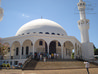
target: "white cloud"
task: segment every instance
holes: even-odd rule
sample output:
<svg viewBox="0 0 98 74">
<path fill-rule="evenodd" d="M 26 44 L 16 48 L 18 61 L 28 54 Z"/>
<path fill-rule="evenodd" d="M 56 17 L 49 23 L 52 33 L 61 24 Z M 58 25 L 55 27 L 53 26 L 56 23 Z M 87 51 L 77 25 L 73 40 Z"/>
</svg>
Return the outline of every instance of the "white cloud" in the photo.
<svg viewBox="0 0 98 74">
<path fill-rule="evenodd" d="M 25 17 L 29 18 L 31 16 L 25 15 L 23 12 L 22 16 Z"/>
</svg>

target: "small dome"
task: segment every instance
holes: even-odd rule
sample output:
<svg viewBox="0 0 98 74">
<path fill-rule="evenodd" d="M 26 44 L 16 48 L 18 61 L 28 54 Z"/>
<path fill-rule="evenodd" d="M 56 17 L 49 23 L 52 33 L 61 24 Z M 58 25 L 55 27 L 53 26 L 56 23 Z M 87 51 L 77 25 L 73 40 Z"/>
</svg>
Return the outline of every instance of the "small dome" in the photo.
<svg viewBox="0 0 98 74">
<path fill-rule="evenodd" d="M 61 35 L 67 35 L 67 34 L 63 28 L 58 24 L 57 23 L 47 19 L 36 19 L 38 20 L 34 20 L 29 22 L 25 24 L 17 31 L 16 36 L 21 35 L 31 34 L 36 33 L 50 34 Z"/>
</svg>

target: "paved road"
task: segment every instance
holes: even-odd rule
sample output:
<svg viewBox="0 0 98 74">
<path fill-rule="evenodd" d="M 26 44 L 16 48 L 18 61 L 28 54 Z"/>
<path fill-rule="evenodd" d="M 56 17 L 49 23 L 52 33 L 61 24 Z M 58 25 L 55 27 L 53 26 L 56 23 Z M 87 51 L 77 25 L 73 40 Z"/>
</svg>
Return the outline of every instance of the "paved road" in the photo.
<svg viewBox="0 0 98 74">
<path fill-rule="evenodd" d="M 87 74 L 86 69 L 64 69 L 60 70 L 23 70 L 25 71 L 19 70 L 0 70 L 0 74 Z M 90 73 L 91 74 L 98 74 L 98 68 L 91 68 L 89 69 Z"/>
</svg>

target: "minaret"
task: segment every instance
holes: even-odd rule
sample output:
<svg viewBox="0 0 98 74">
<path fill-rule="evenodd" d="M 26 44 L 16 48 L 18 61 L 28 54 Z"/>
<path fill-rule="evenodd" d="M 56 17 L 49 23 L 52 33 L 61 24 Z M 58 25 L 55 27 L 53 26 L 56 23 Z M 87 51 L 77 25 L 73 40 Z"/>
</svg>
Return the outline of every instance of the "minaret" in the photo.
<svg viewBox="0 0 98 74">
<path fill-rule="evenodd" d="M 84 43 L 89 42 L 89 32 L 88 34 L 89 26 L 89 21 L 90 20 L 86 19 L 85 10 L 86 6 L 85 8 L 86 3 L 84 2 L 82 1 L 84 0 L 79 0 L 79 1 L 78 5 L 77 3 L 80 15 L 80 20 L 78 22 L 78 26 L 80 30 L 81 34 L 81 42 Z"/>
<path fill-rule="evenodd" d="M 0 20 L 1 22 L 3 18 L 3 12 L 4 14 L 3 8 L 0 7 Z M 0 1 L 0 5 L 1 7 L 1 0 Z"/>
<path fill-rule="evenodd" d="M 85 10 L 86 6 L 85 8 L 86 3 L 84 2 L 82 1 L 84 0 L 79 0 L 79 1 L 78 5 L 77 3 L 80 15 L 80 20 L 78 22 L 78 26 L 80 30 L 81 34 L 81 40 L 82 44 L 81 42 L 82 54 L 82 59 L 87 60 L 94 59 L 94 52 L 93 43 L 89 42 L 89 32 L 88 34 L 89 26 L 89 21 L 90 20 L 86 19 Z"/>
</svg>

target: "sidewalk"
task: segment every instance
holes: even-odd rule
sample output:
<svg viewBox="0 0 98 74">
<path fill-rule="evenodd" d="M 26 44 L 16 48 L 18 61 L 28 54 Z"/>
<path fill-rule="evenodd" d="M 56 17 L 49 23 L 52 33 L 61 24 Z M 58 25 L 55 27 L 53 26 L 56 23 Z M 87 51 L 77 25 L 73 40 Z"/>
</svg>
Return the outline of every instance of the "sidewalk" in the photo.
<svg viewBox="0 0 98 74">
<path fill-rule="evenodd" d="M 0 74 L 87 74 L 86 69 L 64 69 L 60 70 L 23 70 L 25 71 L 19 70 L 0 70 Z M 98 68 L 91 68 L 89 69 L 90 73 L 91 74 L 98 74 Z"/>
</svg>

